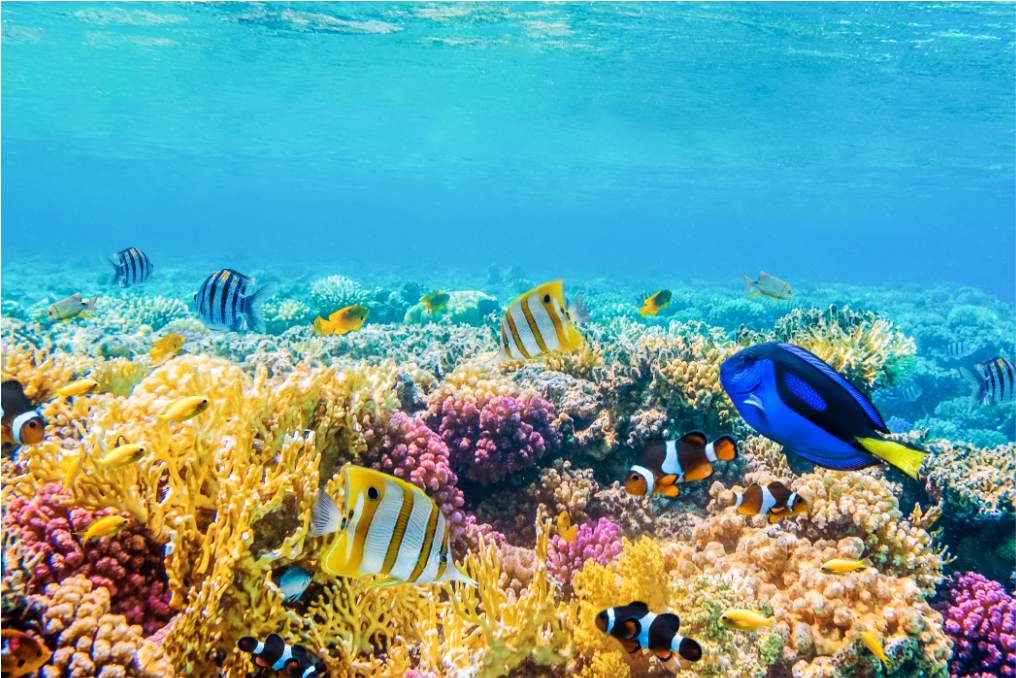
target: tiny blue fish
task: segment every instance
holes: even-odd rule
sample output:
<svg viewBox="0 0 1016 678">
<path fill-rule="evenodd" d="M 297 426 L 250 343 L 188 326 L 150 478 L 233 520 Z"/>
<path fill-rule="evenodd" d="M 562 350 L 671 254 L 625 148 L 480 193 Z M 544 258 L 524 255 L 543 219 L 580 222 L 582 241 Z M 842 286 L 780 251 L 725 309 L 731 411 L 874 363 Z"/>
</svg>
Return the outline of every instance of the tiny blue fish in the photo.
<svg viewBox="0 0 1016 678">
<path fill-rule="evenodd" d="M 919 448 L 885 439 L 882 435 L 891 433 L 876 408 L 865 396 L 821 359 L 806 350 L 791 344 L 771 342 L 757 345 L 740 351 L 722 364 L 720 377 L 722 386 L 743 418 L 752 428 L 819 466 L 839 470 L 853 470 L 875 465 L 882 458 L 915 480 L 926 452 Z"/>
<path fill-rule="evenodd" d="M 282 574 L 279 581 L 279 587 L 283 594 L 286 602 L 294 602 L 300 598 L 311 582 L 311 576 L 306 571 L 299 567 L 291 567 Z"/>
<path fill-rule="evenodd" d="M 137 248 L 127 248 L 113 255 L 113 261 L 100 255 L 100 259 L 111 268 L 110 276 L 107 285 L 117 284 L 122 288 L 127 288 L 141 286 L 148 280 L 152 273 L 154 266 L 146 254 Z"/>
<path fill-rule="evenodd" d="M 270 283 L 253 292 L 255 280 L 230 269 L 222 269 L 214 273 L 206 279 L 194 297 L 199 317 L 203 324 L 211 330 L 220 331 L 239 331 L 245 327 L 261 333 L 265 333 L 265 322 L 261 310 L 261 304 L 275 292 L 276 284 Z"/>
</svg>

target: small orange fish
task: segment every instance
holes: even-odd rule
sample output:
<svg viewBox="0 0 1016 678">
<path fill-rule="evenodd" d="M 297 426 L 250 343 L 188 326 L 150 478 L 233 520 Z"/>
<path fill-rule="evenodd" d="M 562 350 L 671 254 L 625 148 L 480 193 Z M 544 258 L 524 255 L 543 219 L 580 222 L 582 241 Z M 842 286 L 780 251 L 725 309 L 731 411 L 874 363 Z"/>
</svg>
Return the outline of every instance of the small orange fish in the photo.
<svg viewBox="0 0 1016 678">
<path fill-rule="evenodd" d="M 369 313 L 369 309 L 360 305 L 354 305 L 339 310 L 329 316 L 328 320 L 319 317 L 314 320 L 314 328 L 316 333 L 323 336 L 327 336 L 333 333 L 343 335 L 350 331 L 356 331 L 360 329 Z"/>
<path fill-rule="evenodd" d="M 574 543 L 577 539 L 577 526 L 572 526 L 570 522 L 570 517 L 566 511 L 563 511 L 559 516 L 557 520 L 558 531 L 560 536 L 565 542 Z"/>
<path fill-rule="evenodd" d="M 0 633 L 0 641 L 2 641 L 2 654 L 0 654 L 0 672 L 7 678 L 18 678 L 35 672 L 48 662 L 52 653 L 44 644 L 35 638 L 20 631 L 9 629 L 2 629 Z"/>
<path fill-rule="evenodd" d="M 98 539 L 107 536 L 115 535 L 129 524 L 129 519 L 121 516 L 112 515 L 103 517 L 94 521 L 85 532 L 73 533 L 83 537 L 86 543 L 93 538 Z"/>
<path fill-rule="evenodd" d="M 645 299 L 644 304 L 639 310 L 643 318 L 649 315 L 655 316 L 658 312 L 669 305 L 673 294 L 668 290 L 662 290 Z"/>
<path fill-rule="evenodd" d="M 153 343 L 153 347 L 149 352 L 155 366 L 163 364 L 176 355 L 183 347 L 185 340 L 183 336 L 171 333 L 158 340 Z"/>
</svg>

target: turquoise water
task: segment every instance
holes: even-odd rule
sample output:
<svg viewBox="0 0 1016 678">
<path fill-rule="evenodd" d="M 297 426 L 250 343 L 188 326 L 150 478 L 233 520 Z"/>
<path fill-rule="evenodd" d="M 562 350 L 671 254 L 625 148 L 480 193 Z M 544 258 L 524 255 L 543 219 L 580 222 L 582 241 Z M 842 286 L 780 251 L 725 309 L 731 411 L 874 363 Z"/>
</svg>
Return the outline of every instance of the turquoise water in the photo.
<svg viewBox="0 0 1016 678">
<path fill-rule="evenodd" d="M 238 252 L 292 261 L 527 265 L 541 270 L 625 273 L 645 267 L 692 276 L 726 277 L 759 267 L 826 282 L 972 283 L 1009 299 L 1014 293 L 1013 9 L 1005 4 L 461 4 L 8 4 L 3 8 L 4 259 L 115 251 L 129 243 L 171 257 Z"/>
</svg>

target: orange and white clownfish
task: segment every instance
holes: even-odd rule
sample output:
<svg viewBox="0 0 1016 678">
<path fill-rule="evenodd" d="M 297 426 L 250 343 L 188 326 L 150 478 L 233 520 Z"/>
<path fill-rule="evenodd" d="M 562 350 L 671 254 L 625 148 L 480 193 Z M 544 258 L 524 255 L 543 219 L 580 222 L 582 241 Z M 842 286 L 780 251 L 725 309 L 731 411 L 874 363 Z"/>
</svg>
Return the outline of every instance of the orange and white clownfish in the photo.
<svg viewBox="0 0 1016 678">
<path fill-rule="evenodd" d="M 599 629 L 620 641 L 626 652 L 633 653 L 643 648 L 651 651 L 664 662 L 670 661 L 675 653 L 688 662 L 696 662 L 702 658 L 702 648 L 696 641 L 679 635 L 680 617 L 671 613 L 657 614 L 650 612 L 647 605 L 640 601 L 634 601 L 629 604 L 601 611 L 594 620 Z"/>
<path fill-rule="evenodd" d="M 735 492 L 730 506 L 736 507 L 738 512 L 745 515 L 769 515 L 769 523 L 775 523 L 786 517 L 806 512 L 808 508 L 808 502 L 795 492 L 790 490 L 778 482 L 772 482 L 764 488 L 755 483 L 748 487 L 743 494 Z"/>
<path fill-rule="evenodd" d="M 729 461 L 736 457 L 737 445 L 732 437 L 724 434 L 709 444 L 704 433 L 695 431 L 687 434 L 675 441 L 648 441 L 635 465 L 628 472 L 625 482 L 625 488 L 628 493 L 635 496 L 659 493 L 672 497 L 678 496 L 679 491 L 675 483 L 705 479 L 714 472 L 711 463 L 718 460 Z"/>
<path fill-rule="evenodd" d="M 287 676 L 294 678 L 306 678 L 319 675 L 317 668 L 314 664 L 308 652 L 300 645 L 290 646 L 277 634 L 272 633 L 263 642 L 249 636 L 242 637 L 237 643 L 239 650 L 252 654 L 254 662 L 258 670 L 255 675 L 260 676 L 267 676 L 269 671 L 283 672 Z"/>
<path fill-rule="evenodd" d="M 25 394 L 21 383 L 16 380 L 9 380 L 0 383 L 0 421 L 3 427 L 3 447 L 4 451 L 12 450 L 21 445 L 34 445 L 42 442 L 45 436 L 45 421 L 41 414 L 34 407 Z"/>
</svg>

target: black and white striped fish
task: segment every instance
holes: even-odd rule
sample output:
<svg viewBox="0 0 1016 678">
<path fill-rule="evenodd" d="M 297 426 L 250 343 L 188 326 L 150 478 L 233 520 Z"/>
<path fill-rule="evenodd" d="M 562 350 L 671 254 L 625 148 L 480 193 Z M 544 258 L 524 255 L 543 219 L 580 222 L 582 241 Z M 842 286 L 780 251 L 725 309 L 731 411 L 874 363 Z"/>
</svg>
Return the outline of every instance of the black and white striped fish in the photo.
<svg viewBox="0 0 1016 678">
<path fill-rule="evenodd" d="M 916 402 L 923 394 L 923 388 L 915 382 L 911 382 L 904 386 L 900 392 L 904 400 L 908 402 Z"/>
<path fill-rule="evenodd" d="M 254 662 L 259 670 L 254 674 L 260 677 L 268 676 L 269 671 L 283 672 L 287 676 L 294 678 L 307 678 L 318 675 L 317 668 L 314 664 L 308 652 L 300 645 L 290 646 L 277 634 L 273 633 L 263 642 L 249 636 L 242 637 L 237 644 L 239 649 L 253 655 Z"/>
<path fill-rule="evenodd" d="M 976 366 L 977 375 L 965 368 L 960 368 L 960 372 L 972 387 L 970 399 L 972 406 L 981 403 L 986 405 L 1016 402 L 1014 391 L 1016 376 L 1016 368 L 1010 360 L 1001 357 L 997 357 Z"/>
<path fill-rule="evenodd" d="M 277 284 L 271 282 L 251 294 L 255 284 L 255 280 L 229 269 L 223 269 L 214 273 L 206 279 L 194 297 L 199 317 L 204 325 L 214 331 L 239 331 L 243 329 L 254 329 L 261 333 L 265 333 L 265 322 L 260 308 L 264 301 L 274 293 Z"/>
<path fill-rule="evenodd" d="M 596 626 L 602 631 L 612 636 L 621 642 L 623 648 L 630 654 L 642 649 L 648 649 L 664 662 L 669 662 L 675 653 L 688 662 L 697 662 L 702 658 L 703 652 L 699 642 L 679 635 L 680 621 L 678 616 L 671 613 L 657 614 L 650 612 L 647 605 L 640 601 L 634 601 L 629 604 L 601 611 L 595 619 Z"/>
<path fill-rule="evenodd" d="M 122 288 L 138 287 L 144 284 L 152 274 L 154 266 L 146 254 L 137 248 L 127 248 L 113 255 L 113 260 L 100 255 L 100 259 L 108 265 L 111 269 L 108 285 L 118 284 Z"/>
<path fill-rule="evenodd" d="M 939 355 L 950 360 L 958 360 L 969 356 L 976 352 L 976 347 L 971 343 L 963 341 L 959 341 L 948 344 L 939 351 Z"/>
</svg>

